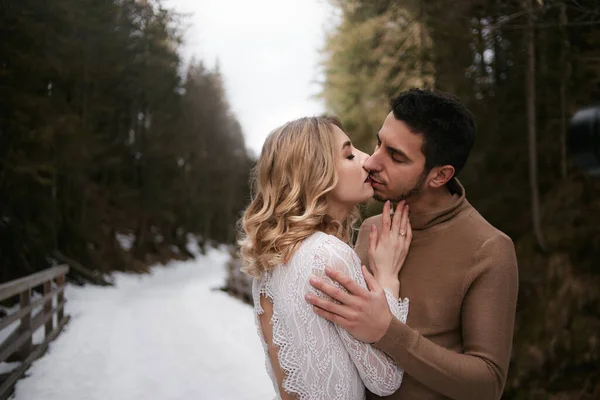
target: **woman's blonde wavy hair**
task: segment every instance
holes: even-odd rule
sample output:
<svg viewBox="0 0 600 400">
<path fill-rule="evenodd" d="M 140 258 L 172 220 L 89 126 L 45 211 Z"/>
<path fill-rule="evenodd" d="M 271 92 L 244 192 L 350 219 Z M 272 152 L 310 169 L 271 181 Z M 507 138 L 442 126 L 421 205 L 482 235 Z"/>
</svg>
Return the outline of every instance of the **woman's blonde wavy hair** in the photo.
<svg viewBox="0 0 600 400">
<path fill-rule="evenodd" d="M 327 194 L 333 190 L 337 183 L 336 159 L 338 152 L 335 147 L 334 126 L 342 128 L 338 119 L 333 117 L 308 117 L 292 121 L 271 132 L 265 142 L 259 159 L 252 172 L 252 199 L 241 220 L 240 254 L 244 264 L 242 271 L 254 277 L 259 277 L 265 272 L 280 264 L 288 262 L 303 240 L 318 230 L 328 233 L 348 242 L 355 222 L 358 218 L 357 207 L 350 213 L 346 221 L 338 222 L 328 215 L 328 205 Z"/>
</svg>

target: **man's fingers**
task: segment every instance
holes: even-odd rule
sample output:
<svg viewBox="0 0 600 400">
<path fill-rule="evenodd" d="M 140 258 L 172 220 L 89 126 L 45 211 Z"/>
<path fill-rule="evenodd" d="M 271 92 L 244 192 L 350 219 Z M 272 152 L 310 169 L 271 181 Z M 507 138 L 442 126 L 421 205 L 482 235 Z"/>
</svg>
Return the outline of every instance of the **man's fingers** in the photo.
<svg viewBox="0 0 600 400">
<path fill-rule="evenodd" d="M 345 329 L 346 329 L 348 325 L 347 323 L 348 321 L 340 316 L 336 314 L 326 311 L 316 306 L 313 306 L 313 310 L 317 315 L 330 321 Z"/>
<path fill-rule="evenodd" d="M 328 283 L 321 279 L 312 276 L 309 280 L 310 284 L 317 289 L 328 295 L 332 298 L 338 301 L 343 304 L 347 304 L 351 301 L 350 299 L 350 295 L 343 290 Z"/>
<path fill-rule="evenodd" d="M 354 282 L 349 276 L 329 267 L 325 269 L 327 275 L 332 279 L 336 281 L 342 285 L 350 294 L 363 297 L 368 295 L 369 291 L 365 288 L 361 287 L 358 283 Z M 337 300 L 345 304 L 349 304 L 351 300 L 350 295 L 342 290 L 334 287 L 330 285 L 331 287 L 336 289 L 343 293 L 344 299 L 347 301 L 344 301 L 335 297 L 329 293 L 325 292 Z"/>
<path fill-rule="evenodd" d="M 318 296 L 311 293 L 309 293 L 305 296 L 305 300 L 312 305 L 336 315 L 345 316 L 347 313 L 345 307 L 339 304 L 337 304 L 327 299 Z"/>
<path fill-rule="evenodd" d="M 404 208 L 405 200 L 401 200 L 398 204 L 395 211 L 393 216 L 392 223 L 391 234 L 394 235 L 398 235 L 401 230 L 400 229 L 401 222 L 404 215 Z"/>
<path fill-rule="evenodd" d="M 371 291 L 376 291 L 380 289 L 380 285 L 379 284 L 372 274 L 369 272 L 367 268 L 363 264 L 362 268 L 362 272 L 368 287 Z"/>
</svg>

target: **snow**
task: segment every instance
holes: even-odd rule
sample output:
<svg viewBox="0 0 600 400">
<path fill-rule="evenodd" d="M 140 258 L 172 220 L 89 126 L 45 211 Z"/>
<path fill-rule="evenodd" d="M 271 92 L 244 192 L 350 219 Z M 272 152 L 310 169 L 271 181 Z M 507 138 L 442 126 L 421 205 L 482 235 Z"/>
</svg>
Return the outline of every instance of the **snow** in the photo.
<svg viewBox="0 0 600 400">
<path fill-rule="evenodd" d="M 225 277 L 224 266 L 230 255 L 223 249 L 213 250 L 191 261 L 175 262 L 163 267 L 154 267 L 150 275 L 115 274 L 116 287 L 76 286 L 68 285 L 66 289 L 67 304 L 66 311 L 72 318 L 65 329 L 50 346 L 49 351 L 32 365 L 25 378 L 17 382 L 14 400 L 86 400 L 125 399 L 129 400 L 212 399 L 235 400 L 273 399 L 274 391 L 265 369 L 263 351 L 257 335 L 251 307 L 215 288 L 223 284 Z"/>
<path fill-rule="evenodd" d="M 0 374 L 5 374 L 10 372 L 19 367 L 22 364 L 19 362 L 13 362 L 7 363 L 9 362 L 2 362 L 4 363 L 0 363 Z"/>
<path fill-rule="evenodd" d="M 132 247 L 133 243 L 135 239 L 135 236 L 131 234 L 115 233 L 115 238 L 119 244 L 122 249 L 126 250 L 130 250 Z"/>
</svg>

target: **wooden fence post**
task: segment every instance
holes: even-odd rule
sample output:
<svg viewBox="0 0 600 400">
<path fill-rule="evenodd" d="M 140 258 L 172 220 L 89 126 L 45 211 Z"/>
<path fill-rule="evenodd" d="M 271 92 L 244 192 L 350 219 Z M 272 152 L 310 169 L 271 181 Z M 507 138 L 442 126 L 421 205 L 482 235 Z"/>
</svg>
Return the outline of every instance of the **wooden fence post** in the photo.
<svg viewBox="0 0 600 400">
<path fill-rule="evenodd" d="M 43 310 L 44 314 L 49 315 L 52 311 L 52 297 L 51 297 L 45 301 Z M 49 336 L 53 330 L 53 316 L 45 324 L 45 337 Z M 52 291 L 52 279 L 43 284 L 43 292 L 44 296 L 49 295 Z"/>
<path fill-rule="evenodd" d="M 23 309 L 29 306 L 31 302 L 31 288 L 29 288 L 24 291 L 20 293 L 20 308 Z M 27 357 L 31 352 L 33 347 L 32 337 L 30 336 L 26 342 L 22 345 L 19 351 L 20 355 L 23 359 Z M 31 329 L 31 310 L 21 317 L 20 326 L 20 331 L 24 332 Z"/>
<path fill-rule="evenodd" d="M 57 307 L 59 307 L 57 311 L 57 321 L 62 321 L 64 316 L 64 305 L 61 305 L 64 299 L 65 279 L 65 275 L 61 275 L 56 278 L 56 281 L 59 291 L 57 295 Z"/>
</svg>

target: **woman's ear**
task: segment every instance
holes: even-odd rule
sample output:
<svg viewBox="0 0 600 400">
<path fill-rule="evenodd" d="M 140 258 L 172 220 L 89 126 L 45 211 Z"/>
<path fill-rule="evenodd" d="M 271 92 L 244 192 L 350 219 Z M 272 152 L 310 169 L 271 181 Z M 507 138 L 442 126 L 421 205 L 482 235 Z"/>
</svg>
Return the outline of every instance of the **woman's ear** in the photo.
<svg viewBox="0 0 600 400">
<path fill-rule="evenodd" d="M 445 165 L 443 166 L 435 167 L 430 171 L 429 178 L 429 186 L 433 188 L 437 188 L 441 187 L 447 183 L 455 174 L 455 170 L 453 166 L 449 165 Z"/>
</svg>

